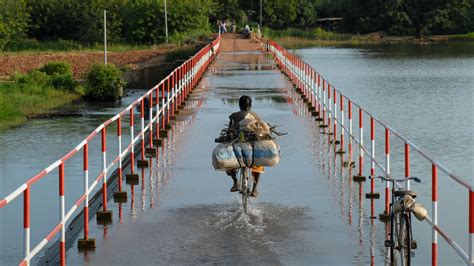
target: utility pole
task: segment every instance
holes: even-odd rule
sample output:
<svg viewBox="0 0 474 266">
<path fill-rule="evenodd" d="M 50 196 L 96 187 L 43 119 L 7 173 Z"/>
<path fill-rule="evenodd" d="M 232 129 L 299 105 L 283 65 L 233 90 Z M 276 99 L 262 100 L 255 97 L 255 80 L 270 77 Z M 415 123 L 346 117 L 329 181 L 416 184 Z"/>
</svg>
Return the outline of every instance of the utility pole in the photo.
<svg viewBox="0 0 474 266">
<path fill-rule="evenodd" d="M 106 23 L 106 11 L 104 8 L 104 64 L 107 65 L 107 40 Z"/>
<path fill-rule="evenodd" d="M 165 27 L 166 39 L 166 43 L 168 43 L 168 31 L 167 16 L 167 2 L 168 1 L 164 0 L 164 4 L 165 18 Z"/>
<path fill-rule="evenodd" d="M 262 25 L 262 14 L 263 4 L 263 0 L 260 0 L 260 29 L 263 30 Z"/>
</svg>

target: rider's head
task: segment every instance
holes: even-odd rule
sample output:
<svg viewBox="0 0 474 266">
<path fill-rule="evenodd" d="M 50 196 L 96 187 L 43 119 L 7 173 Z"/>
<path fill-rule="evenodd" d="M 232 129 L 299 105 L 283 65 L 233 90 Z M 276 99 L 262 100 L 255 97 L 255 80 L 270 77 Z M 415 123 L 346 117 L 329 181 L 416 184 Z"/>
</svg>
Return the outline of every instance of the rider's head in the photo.
<svg viewBox="0 0 474 266">
<path fill-rule="evenodd" d="M 239 104 L 240 110 L 245 111 L 249 111 L 251 107 L 252 103 L 252 98 L 246 95 L 242 95 L 239 100 Z"/>
</svg>

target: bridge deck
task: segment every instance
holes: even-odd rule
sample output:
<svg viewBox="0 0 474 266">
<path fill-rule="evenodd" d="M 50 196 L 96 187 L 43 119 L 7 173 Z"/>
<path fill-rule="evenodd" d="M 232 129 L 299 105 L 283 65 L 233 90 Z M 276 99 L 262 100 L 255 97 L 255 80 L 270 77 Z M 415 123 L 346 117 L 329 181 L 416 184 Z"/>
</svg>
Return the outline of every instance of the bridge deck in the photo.
<svg viewBox="0 0 474 266">
<path fill-rule="evenodd" d="M 108 226 L 97 225 L 91 228 L 90 234 L 97 238 L 97 250 L 91 253 L 78 253 L 76 248 L 70 249 L 67 254 L 69 264 L 105 265 L 110 264 L 194 264 L 198 263 L 215 264 L 312 264 L 370 264 L 372 254 L 377 265 L 383 262 L 383 227 L 371 224 L 364 210 L 364 203 L 360 201 L 359 184 L 351 182 L 350 173 L 341 170 L 339 157 L 333 155 L 326 136 L 314 133 L 319 131 L 317 125 L 307 112 L 298 95 L 275 67 L 272 60 L 256 50 L 258 46 L 248 40 L 240 40 L 230 35 L 222 40 L 222 51 L 188 103 L 186 109 L 201 106 L 197 111 L 184 111 L 173 126 L 172 134 L 159 151 L 161 157 L 152 161 L 152 168 L 142 172 L 139 186 L 127 187 L 131 198 L 124 204 L 111 203 L 110 208 L 122 218 Z M 250 95 L 254 100 L 254 109 L 264 120 L 277 124 L 284 125 L 280 129 L 290 134 L 278 140 L 282 150 L 282 159 L 277 167 L 267 169 L 262 178 L 259 198 L 252 200 L 248 215 L 242 211 L 238 194 L 228 192 L 232 181 L 222 172 L 212 170 L 210 155 L 215 144 L 213 140 L 228 121 L 227 116 L 238 109 L 238 98 L 244 94 Z"/>
</svg>

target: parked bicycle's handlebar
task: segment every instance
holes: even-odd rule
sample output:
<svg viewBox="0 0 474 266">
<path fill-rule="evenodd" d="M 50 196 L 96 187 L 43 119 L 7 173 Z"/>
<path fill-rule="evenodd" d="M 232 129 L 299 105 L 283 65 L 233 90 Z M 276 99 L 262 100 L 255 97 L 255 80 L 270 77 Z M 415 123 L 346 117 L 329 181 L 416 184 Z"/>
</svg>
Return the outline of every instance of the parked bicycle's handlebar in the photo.
<svg viewBox="0 0 474 266">
<path fill-rule="evenodd" d="M 381 176 L 369 176 L 369 179 L 373 179 L 378 178 L 382 180 L 382 181 L 393 182 L 391 183 L 400 182 L 405 182 L 409 180 L 412 180 L 418 183 L 421 183 L 421 179 L 417 177 L 410 177 L 395 179 L 389 177 Z"/>
</svg>

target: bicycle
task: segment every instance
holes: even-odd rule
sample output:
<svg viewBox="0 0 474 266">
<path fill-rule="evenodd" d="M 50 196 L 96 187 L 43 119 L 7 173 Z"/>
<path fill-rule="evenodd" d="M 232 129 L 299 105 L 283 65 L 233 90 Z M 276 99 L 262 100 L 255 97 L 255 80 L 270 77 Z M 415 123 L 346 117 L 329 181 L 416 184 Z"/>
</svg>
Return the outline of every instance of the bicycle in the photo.
<svg viewBox="0 0 474 266">
<path fill-rule="evenodd" d="M 395 184 L 398 182 L 404 182 L 411 180 L 420 183 L 420 179 L 416 177 L 412 177 L 396 179 L 381 176 L 371 177 L 368 178 L 380 178 L 382 181 L 391 182 L 392 184 L 391 202 L 389 206 L 390 222 L 390 231 L 389 238 L 384 243 L 385 247 L 390 248 L 390 264 L 408 266 L 411 264 L 411 250 L 416 248 L 416 243 L 413 239 L 411 223 L 411 213 L 413 213 L 417 219 L 421 221 L 426 217 L 427 213 L 426 209 L 420 204 L 415 201 L 416 193 L 410 190 L 395 190 Z M 400 261 L 396 260 L 398 256 Z"/>
</svg>

